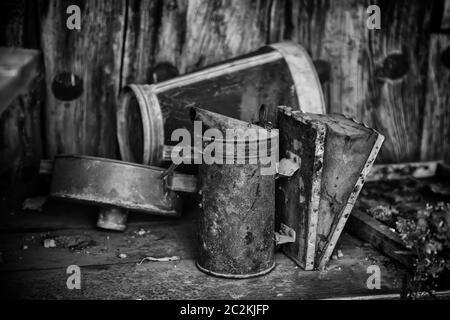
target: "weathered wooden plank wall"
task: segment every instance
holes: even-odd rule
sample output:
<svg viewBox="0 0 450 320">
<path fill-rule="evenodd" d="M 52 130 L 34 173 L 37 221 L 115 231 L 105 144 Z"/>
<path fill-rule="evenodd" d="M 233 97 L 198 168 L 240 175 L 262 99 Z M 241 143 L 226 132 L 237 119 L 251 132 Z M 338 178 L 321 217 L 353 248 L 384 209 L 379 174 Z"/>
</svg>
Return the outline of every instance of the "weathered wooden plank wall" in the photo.
<svg viewBox="0 0 450 320">
<path fill-rule="evenodd" d="M 450 34 L 437 34 L 431 36 L 430 42 L 428 64 L 427 89 L 426 96 L 423 128 L 421 146 L 421 160 L 432 160 L 442 158 L 448 163 L 450 163 L 450 71 Z"/>
<path fill-rule="evenodd" d="M 28 91 L 18 96 L 0 116 L 0 211 L 11 212 L 21 198 L 34 192 L 39 188 L 37 176 L 40 160 L 43 154 L 41 114 L 45 97 L 45 89 L 43 85 L 43 69 L 28 87 Z M 0 3 L 0 46 L 38 48 L 38 34 L 35 25 L 36 19 L 34 3 L 23 0 L 17 1 L 8 0 Z"/>
<path fill-rule="evenodd" d="M 425 129 L 430 125 L 426 115 L 435 109 L 429 90 L 431 83 L 426 79 L 430 73 L 430 41 L 434 19 L 438 10 L 445 30 L 448 0 L 413 1 L 401 0 L 390 1 L 384 0 L 251 0 L 171 0 L 75 1 L 41 0 L 39 4 L 41 18 L 40 43 L 45 59 L 47 92 L 45 129 L 47 157 L 59 153 L 79 153 L 113 157 L 117 156 L 115 137 L 115 110 L 120 87 L 129 82 L 147 83 L 161 80 L 177 73 L 188 72 L 212 63 L 254 50 L 265 44 L 287 39 L 299 42 L 307 48 L 320 69 L 330 71 L 324 74 L 323 85 L 330 112 L 340 112 L 358 119 L 377 129 L 387 138 L 379 157 L 381 162 L 396 162 L 438 158 L 449 157 L 450 151 L 442 147 L 441 141 L 448 141 L 447 118 L 443 118 L 441 128 Z M 77 77 L 83 81 L 83 91 L 79 97 L 69 101 L 62 101 L 54 89 L 55 76 L 63 84 L 76 83 Z M 65 29 L 66 9 L 71 3 L 81 6 L 82 31 Z M 381 30 L 370 30 L 366 27 L 367 7 L 375 3 L 381 7 Z M 435 65 L 436 79 L 442 79 L 447 69 Z M 439 80 L 442 95 L 449 91 L 447 82 Z M 448 104 L 444 98 L 440 109 L 448 111 Z M 426 143 L 429 134 L 434 142 Z"/>
<path fill-rule="evenodd" d="M 40 2 L 41 21 L 41 45 L 44 56 L 46 75 L 47 98 L 46 103 L 46 140 L 49 157 L 59 153 L 66 153 L 116 157 L 115 120 L 115 108 L 121 83 L 121 74 L 126 5 L 126 1 L 87 1 L 51 0 Z M 69 16 L 66 12 L 67 7 L 75 3 L 81 7 L 82 26 L 81 30 L 69 30 L 66 26 L 66 21 Z"/>
<path fill-rule="evenodd" d="M 309 50 L 313 58 L 330 64 L 329 82 L 323 86 L 328 102 L 328 110 L 354 117 L 377 129 L 387 137 L 379 157 L 380 161 L 387 162 L 398 162 L 418 159 L 420 152 L 420 142 L 425 89 L 425 72 L 430 21 L 435 2 L 407 1 L 402 0 L 392 1 L 378 1 L 350 0 L 336 1 L 322 0 L 320 1 L 291 1 L 287 8 L 285 37 L 304 44 Z M 369 15 L 366 10 L 370 4 L 377 4 L 381 10 L 381 30 L 371 30 L 365 25 Z"/>
</svg>

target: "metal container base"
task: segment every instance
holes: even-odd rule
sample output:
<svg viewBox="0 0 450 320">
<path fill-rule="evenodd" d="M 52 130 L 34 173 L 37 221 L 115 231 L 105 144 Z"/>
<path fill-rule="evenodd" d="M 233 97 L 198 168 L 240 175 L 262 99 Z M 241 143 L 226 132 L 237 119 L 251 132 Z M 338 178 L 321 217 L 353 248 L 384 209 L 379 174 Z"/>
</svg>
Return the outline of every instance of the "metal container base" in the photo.
<svg viewBox="0 0 450 320">
<path fill-rule="evenodd" d="M 199 270 L 207 274 L 223 278 L 242 279 L 246 279 L 265 275 L 269 273 L 275 268 L 276 264 L 275 261 L 272 266 L 264 270 L 257 273 L 251 274 L 228 274 L 215 272 L 204 268 L 200 266 L 198 262 L 196 262 L 196 265 Z"/>
</svg>

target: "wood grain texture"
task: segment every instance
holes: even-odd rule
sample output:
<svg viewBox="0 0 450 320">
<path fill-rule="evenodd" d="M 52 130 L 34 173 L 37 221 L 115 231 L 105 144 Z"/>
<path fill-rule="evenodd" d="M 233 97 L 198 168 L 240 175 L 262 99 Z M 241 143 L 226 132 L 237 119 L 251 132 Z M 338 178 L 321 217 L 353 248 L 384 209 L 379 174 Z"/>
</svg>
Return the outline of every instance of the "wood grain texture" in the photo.
<svg viewBox="0 0 450 320">
<path fill-rule="evenodd" d="M 406 267 L 412 269 L 415 261 L 415 258 L 406 247 L 399 236 L 390 230 L 387 226 L 363 212 L 355 210 L 349 218 L 346 229 L 354 235 L 363 240 L 371 244 L 386 255 L 401 263 Z"/>
<path fill-rule="evenodd" d="M 81 9 L 81 30 L 69 30 L 66 26 L 66 8 L 73 3 L 69 1 L 41 1 L 40 6 L 42 21 L 41 44 L 45 62 L 47 94 L 45 117 L 46 121 L 46 142 L 49 157 L 59 153 L 74 153 L 97 156 L 115 157 L 116 151 L 115 113 L 119 91 L 126 6 L 124 1 L 105 2 L 81 1 L 77 2 Z M 55 80 L 61 88 L 55 91 Z M 73 92 L 81 87 L 81 92 Z M 68 93 L 71 97 L 62 97 Z"/>
<path fill-rule="evenodd" d="M 266 0 L 247 1 L 231 0 L 192 0 L 188 1 L 176 0 L 163 2 L 161 26 L 159 30 L 155 60 L 159 62 L 169 62 L 177 67 L 180 73 L 185 73 L 195 69 L 250 52 L 266 44 L 268 29 L 268 17 L 270 10 L 270 1 Z"/>
<path fill-rule="evenodd" d="M 43 69 L 39 67 L 40 58 L 34 57 L 29 65 L 34 71 L 33 81 L 29 77 L 28 72 L 16 72 L 20 79 L 17 85 L 24 86 L 27 81 L 29 85 L 25 91 L 17 92 L 21 94 L 7 105 L 7 110 L 0 116 L 0 213 L 7 213 L 15 210 L 20 204 L 24 197 L 39 191 L 38 180 L 38 163 L 43 151 L 42 146 L 41 131 L 42 127 L 41 115 L 45 94 L 45 90 L 43 86 Z M 36 48 L 36 37 L 38 33 L 33 9 L 35 2 L 19 1 L 1 1 L 0 6 L 0 46 L 20 48 Z M 7 73 L 13 72 L 7 59 L 0 58 L 0 69 Z M 31 52 L 35 56 L 35 51 L 27 51 L 25 56 L 14 54 L 13 60 L 21 64 L 26 56 Z M 9 86 L 6 90 L 10 95 L 12 90 Z M 6 99 L 2 94 L 2 104 Z"/>
<path fill-rule="evenodd" d="M 426 95 L 421 144 L 421 160 L 443 160 L 448 163 L 450 162 L 450 35 L 442 34 L 431 35 L 430 41 L 428 63 L 427 90 Z"/>
<path fill-rule="evenodd" d="M 376 293 L 398 293 L 403 270 L 395 267 L 371 248 L 345 233 L 337 246 L 345 254 L 341 259 L 332 261 L 328 270 L 319 272 L 303 271 L 281 253 L 276 255 L 277 268 L 271 273 L 261 278 L 242 280 L 226 280 L 202 274 L 195 266 L 196 247 L 195 218 L 198 212 L 189 212 L 180 220 L 139 221 L 135 224 L 131 223 L 127 232 L 118 233 L 93 230 L 91 221 L 88 207 L 61 205 L 54 207 L 54 214 L 60 214 L 61 226 L 70 226 L 69 221 L 83 217 L 76 228 L 55 230 L 42 228 L 38 233 L 30 229 L 17 233 L 1 233 L 0 249 L 4 261 L 0 271 L 0 295 L 3 299 L 7 293 L 9 299 L 23 298 L 28 299 L 106 299 L 110 298 L 127 299 L 304 299 L 372 295 L 373 291 L 367 289 L 367 267 L 374 263 L 380 265 L 382 276 L 382 289 Z M 66 267 L 73 264 L 81 266 L 82 290 L 67 290 L 67 280 Z M 145 256 L 162 257 L 176 255 L 182 260 L 173 262 L 147 262 L 137 265 Z M 41 241 L 47 237 L 56 239 L 57 248 L 44 248 Z M 55 223 L 55 219 L 40 219 L 47 222 L 49 227 Z M 23 219 L 19 224 L 23 228 L 31 226 Z M 143 235 L 136 234 L 141 228 L 147 232 Z M 126 258 L 118 258 L 119 253 L 127 254 Z M 41 214 L 46 216 L 48 207 Z"/>
<path fill-rule="evenodd" d="M 204 274 L 195 267 L 194 260 L 184 259 L 175 262 L 147 263 L 137 266 L 135 262 L 130 263 L 81 267 L 82 277 L 82 290 L 67 290 L 66 282 L 68 276 L 66 272 L 67 265 L 58 269 L 0 273 L 1 288 L 0 296 L 12 299 L 154 299 L 160 300 L 175 299 L 187 300 L 194 299 L 315 299 L 360 295 L 370 295 L 374 292 L 366 288 L 367 268 L 371 262 L 362 258 L 374 252 L 358 248 L 359 256 L 352 252 L 344 251 L 353 255 L 341 262 L 333 263 L 333 270 L 322 272 L 306 272 L 296 268 L 294 263 L 282 255 L 277 255 L 277 266 L 273 272 L 261 278 L 238 280 L 233 279 L 225 280 Z M 394 293 L 399 291 L 401 272 L 394 272 L 381 265 L 382 287 L 377 293 Z"/>
<path fill-rule="evenodd" d="M 403 162 L 417 159 L 420 155 L 420 140 L 424 109 L 425 81 L 425 73 L 427 62 L 427 39 L 430 26 L 430 18 L 434 2 L 390 1 L 379 1 L 379 5 L 383 14 L 381 19 L 382 29 L 369 31 L 368 52 L 368 60 L 373 62 L 373 70 L 366 64 L 365 69 L 375 71 L 369 73 L 369 98 L 364 109 L 366 113 L 361 118 L 374 127 L 387 137 L 380 154 L 380 159 L 384 162 Z"/>
<path fill-rule="evenodd" d="M 424 101 L 427 52 L 427 39 L 430 28 L 430 18 L 436 1 L 425 2 L 417 1 L 370 1 L 359 0 L 337 1 L 310 1 L 287 1 L 287 8 L 285 37 L 302 43 L 308 49 L 315 60 L 319 59 L 328 62 L 331 66 L 330 80 L 324 87 L 329 111 L 342 113 L 356 118 L 375 128 L 387 138 L 378 158 L 382 162 L 396 162 L 418 160 L 420 153 L 420 141 Z M 367 15 L 366 10 L 369 4 L 377 4 L 381 10 L 381 30 L 369 30 L 366 26 Z"/>
<path fill-rule="evenodd" d="M 151 73 L 154 62 L 155 43 L 158 29 L 158 24 L 160 11 L 161 1 L 135 0 L 130 0 L 126 9 L 126 21 L 124 38 L 125 38 L 122 66 L 121 83 L 121 89 L 126 85 L 132 83 L 143 84 L 153 82 Z"/>
<path fill-rule="evenodd" d="M 364 82 L 359 59 L 365 36 L 364 1 L 353 0 L 335 1 L 322 0 L 320 1 L 289 1 L 288 4 L 286 25 L 290 27 L 286 29 L 286 36 L 304 45 L 315 60 L 319 59 L 330 64 L 331 68 L 330 80 L 327 86 L 325 94 L 328 99 L 328 111 L 343 113 L 350 116 L 356 116 L 358 106 L 364 98 L 362 94 Z"/>
<path fill-rule="evenodd" d="M 450 0 L 444 0 L 444 9 L 441 24 L 441 29 L 448 30 L 450 30 Z"/>
</svg>

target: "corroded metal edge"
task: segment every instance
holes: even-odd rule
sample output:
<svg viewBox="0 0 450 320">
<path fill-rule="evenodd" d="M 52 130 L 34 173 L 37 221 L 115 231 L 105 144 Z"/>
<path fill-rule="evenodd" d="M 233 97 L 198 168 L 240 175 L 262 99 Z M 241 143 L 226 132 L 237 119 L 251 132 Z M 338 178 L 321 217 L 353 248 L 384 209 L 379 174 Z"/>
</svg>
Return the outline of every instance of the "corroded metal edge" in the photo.
<svg viewBox="0 0 450 320">
<path fill-rule="evenodd" d="M 212 275 L 217 277 L 226 278 L 241 279 L 245 279 L 252 278 L 265 275 L 269 273 L 275 268 L 276 264 L 274 261 L 273 265 L 266 269 L 257 273 L 251 274 L 228 274 L 215 272 L 207 269 L 203 267 L 197 262 L 196 263 L 196 267 L 201 271 L 207 274 Z"/>
<path fill-rule="evenodd" d="M 119 148 L 122 159 L 126 161 L 135 161 L 129 148 L 127 132 L 127 125 L 133 125 L 126 122 L 126 114 L 129 107 L 130 95 L 134 94 L 135 98 L 137 99 L 142 120 L 143 132 L 143 163 L 150 165 L 159 165 L 163 160 L 164 132 L 164 126 L 162 113 L 158 98 L 155 93 L 155 85 L 142 85 L 130 84 L 124 88 L 121 101 L 117 111 L 117 136 L 119 144 Z"/>
<path fill-rule="evenodd" d="M 306 255 L 306 263 L 305 270 L 314 270 L 316 246 L 318 215 L 320 203 L 320 197 L 322 182 L 322 176 L 324 156 L 326 132 L 326 126 L 321 124 L 318 122 L 311 122 L 311 125 L 315 128 L 317 133 L 315 142 L 314 173 L 312 180 L 313 181 L 311 195 L 311 203 L 308 216 L 308 234 L 307 243 L 308 243 Z"/>
<path fill-rule="evenodd" d="M 275 49 L 282 55 L 288 66 L 295 86 L 299 104 L 301 111 L 316 114 L 326 114 L 325 100 L 319 78 L 311 58 L 305 49 L 300 45 L 290 41 L 287 41 L 268 45 L 268 47 Z"/>
<path fill-rule="evenodd" d="M 158 93 L 182 86 L 186 86 L 198 82 L 199 80 L 212 79 L 227 74 L 229 74 L 247 69 L 251 67 L 257 66 L 275 61 L 281 59 L 282 57 L 278 51 L 274 51 L 232 61 L 223 63 L 215 66 L 207 67 L 204 69 L 179 76 L 175 78 L 160 82 L 155 85 L 155 92 Z"/>
<path fill-rule="evenodd" d="M 95 198 L 89 199 L 90 194 L 81 194 L 77 196 L 69 195 L 64 194 L 56 192 L 52 192 L 51 197 L 56 199 L 73 201 L 74 202 L 107 207 L 116 206 L 125 210 L 129 210 L 137 212 L 148 213 L 154 215 L 158 215 L 178 217 L 182 214 L 176 210 L 167 210 L 150 204 L 142 205 L 136 205 L 130 202 L 123 202 L 118 201 L 114 202 L 105 201 Z"/>
<path fill-rule="evenodd" d="M 180 216 L 181 213 L 179 209 L 181 205 L 181 200 L 178 194 L 171 190 L 167 186 L 167 182 L 162 180 L 158 182 L 165 185 L 166 190 L 170 190 L 171 203 L 170 206 L 162 206 L 151 203 L 138 203 L 131 200 L 115 198 L 107 198 L 102 195 L 98 196 L 93 195 L 89 190 L 82 190 L 70 193 L 63 191 L 54 188 L 54 182 L 52 178 L 52 183 L 50 189 L 50 196 L 54 198 L 95 205 L 102 207 L 117 207 L 122 209 L 126 209 L 134 211 L 149 213 L 156 215 L 175 216 Z M 116 165 L 120 165 L 123 170 L 134 168 L 138 168 L 146 170 L 156 177 L 163 173 L 166 169 L 150 166 L 97 157 L 76 155 L 59 155 L 55 157 L 55 161 L 60 158 L 63 160 L 72 158 L 73 159 L 83 160 L 83 165 L 89 165 L 89 167 L 95 162 L 104 164 L 109 163 Z M 189 175 L 179 174 L 175 174 L 177 180 L 184 180 L 184 177 Z"/>
<path fill-rule="evenodd" d="M 347 201 L 347 203 L 341 212 L 337 220 L 333 225 L 330 233 L 331 235 L 326 244 L 322 254 L 318 261 L 317 269 L 324 269 L 329 260 L 347 220 L 350 214 L 367 177 L 380 150 L 384 140 L 384 136 L 372 128 L 373 133 L 377 135 L 377 138 L 368 157 L 363 169 Z M 354 122 L 362 124 L 353 119 Z"/>
</svg>

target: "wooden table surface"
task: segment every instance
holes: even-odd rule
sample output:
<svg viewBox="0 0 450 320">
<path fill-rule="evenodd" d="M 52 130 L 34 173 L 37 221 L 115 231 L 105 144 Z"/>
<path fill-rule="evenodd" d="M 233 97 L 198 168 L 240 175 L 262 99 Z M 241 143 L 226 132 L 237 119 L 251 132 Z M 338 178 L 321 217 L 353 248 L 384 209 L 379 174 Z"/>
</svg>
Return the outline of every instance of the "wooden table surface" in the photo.
<svg viewBox="0 0 450 320">
<path fill-rule="evenodd" d="M 339 260 L 331 260 L 326 271 L 304 271 L 281 253 L 276 254 L 277 268 L 267 276 L 244 280 L 230 280 L 209 276 L 199 271 L 195 266 L 195 209 L 189 210 L 182 218 L 174 219 L 153 217 L 149 215 L 132 214 L 126 232 L 122 233 L 104 231 L 94 228 L 98 211 L 93 207 L 48 201 L 41 212 L 30 210 L 12 213 L 2 213 L 0 217 L 0 294 L 2 298 L 47 299 L 316 299 L 362 297 L 399 293 L 404 270 L 372 248 L 346 233 L 342 235 L 336 248 L 344 254 Z M 81 290 L 68 290 L 66 283 L 69 276 L 66 272 L 69 265 L 78 265 L 81 269 Z M 379 265 L 381 272 L 381 290 L 368 290 L 366 283 L 369 275 L 366 268 L 371 265 Z M 143 257 L 158 257 L 179 256 L 181 260 L 172 262 L 144 262 L 138 266 Z M 44 248 L 43 243 L 44 238 L 55 238 L 56 248 Z M 138 230 L 145 230 L 145 234 L 139 235 Z M 125 254 L 127 258 L 120 258 L 119 254 Z"/>
</svg>

